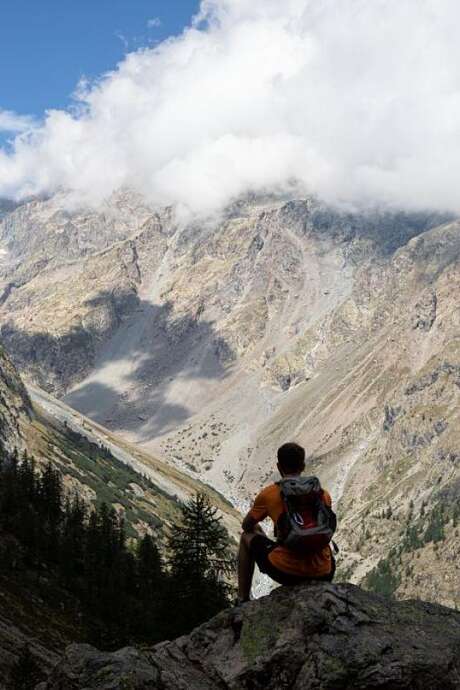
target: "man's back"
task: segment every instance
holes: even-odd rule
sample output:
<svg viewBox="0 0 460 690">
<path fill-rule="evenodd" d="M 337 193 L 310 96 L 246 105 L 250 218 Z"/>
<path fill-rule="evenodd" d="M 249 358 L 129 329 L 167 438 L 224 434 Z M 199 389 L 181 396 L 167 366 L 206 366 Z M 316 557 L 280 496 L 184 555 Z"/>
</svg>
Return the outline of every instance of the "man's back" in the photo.
<svg viewBox="0 0 460 690">
<path fill-rule="evenodd" d="M 306 577 L 319 577 L 327 575 L 331 572 L 332 564 L 331 549 L 327 546 L 317 552 L 300 554 L 278 544 L 270 553 L 268 557 L 271 564 L 280 570 L 291 575 Z M 268 517 L 272 520 L 275 526 L 279 518 L 284 511 L 284 505 L 279 486 L 274 483 L 265 488 L 259 493 L 249 514 L 257 523 Z M 328 492 L 324 491 L 323 496 L 325 505 L 331 506 L 331 498 Z"/>
</svg>

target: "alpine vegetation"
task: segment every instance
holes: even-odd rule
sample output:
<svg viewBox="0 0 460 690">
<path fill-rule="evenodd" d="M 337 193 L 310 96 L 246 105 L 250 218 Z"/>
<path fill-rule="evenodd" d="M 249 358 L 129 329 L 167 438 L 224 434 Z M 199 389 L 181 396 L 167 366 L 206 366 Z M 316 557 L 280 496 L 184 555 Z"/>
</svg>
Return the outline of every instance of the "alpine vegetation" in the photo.
<svg viewBox="0 0 460 690">
<path fill-rule="evenodd" d="M 149 533 L 136 540 L 127 538 L 124 522 L 111 505 L 103 503 L 91 510 L 78 495 L 70 495 L 64 490 L 61 473 L 49 464 L 40 472 L 26 453 L 19 460 L 17 453 L 2 456 L 0 463 L 0 539 L 1 557 L 0 574 L 8 588 L 14 580 L 20 589 L 33 580 L 46 580 L 46 587 L 40 588 L 48 606 L 58 609 L 69 626 L 76 626 L 75 639 L 91 642 L 103 649 L 115 649 L 132 642 L 154 642 L 184 634 L 229 604 L 232 592 L 228 577 L 232 562 L 228 535 L 206 496 L 199 493 L 182 506 L 183 522 L 176 525 L 166 544 L 159 547 Z M 171 605 L 179 612 L 171 616 Z"/>
</svg>

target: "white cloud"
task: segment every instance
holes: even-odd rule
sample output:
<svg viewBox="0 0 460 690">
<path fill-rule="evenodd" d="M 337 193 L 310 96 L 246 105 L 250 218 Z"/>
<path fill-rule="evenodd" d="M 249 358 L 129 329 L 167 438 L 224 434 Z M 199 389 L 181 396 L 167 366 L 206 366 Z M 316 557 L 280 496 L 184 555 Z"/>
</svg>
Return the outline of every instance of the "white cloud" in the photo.
<svg viewBox="0 0 460 690">
<path fill-rule="evenodd" d="M 167 40 L 154 48 L 128 54 L 116 69 L 88 88 L 79 90 L 79 108 L 70 112 L 49 110 L 43 125 L 29 136 L 19 135 L 12 153 L 0 152 L 0 195 L 22 196 L 67 187 L 86 202 L 97 203 L 120 185 L 132 186 L 157 203 L 177 203 L 195 212 L 211 212 L 244 191 L 278 187 L 293 179 L 329 201 L 366 202 L 381 201 L 406 207 L 430 207 L 460 211 L 460 43 L 458 36 L 460 5 L 454 0 L 239 0 L 203 0 L 199 17 L 181 36 Z"/>
<path fill-rule="evenodd" d="M 20 115 L 11 111 L 0 109 L 0 131 L 14 133 L 22 133 L 31 130 L 35 125 L 34 119 L 29 116 Z"/>
<path fill-rule="evenodd" d="M 161 26 L 162 24 L 161 20 L 159 17 L 155 17 L 148 20 L 147 25 L 148 28 L 157 28 Z"/>
</svg>

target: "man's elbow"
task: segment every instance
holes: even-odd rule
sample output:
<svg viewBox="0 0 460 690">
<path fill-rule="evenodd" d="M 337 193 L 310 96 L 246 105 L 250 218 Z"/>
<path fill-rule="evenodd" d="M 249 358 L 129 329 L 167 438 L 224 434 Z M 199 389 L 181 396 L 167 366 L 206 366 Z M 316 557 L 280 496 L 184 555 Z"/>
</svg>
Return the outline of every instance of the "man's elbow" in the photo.
<svg viewBox="0 0 460 690">
<path fill-rule="evenodd" d="M 255 519 L 249 515 L 247 515 L 244 519 L 242 523 L 242 529 L 245 533 L 254 531 L 254 529 L 257 523 Z"/>
</svg>

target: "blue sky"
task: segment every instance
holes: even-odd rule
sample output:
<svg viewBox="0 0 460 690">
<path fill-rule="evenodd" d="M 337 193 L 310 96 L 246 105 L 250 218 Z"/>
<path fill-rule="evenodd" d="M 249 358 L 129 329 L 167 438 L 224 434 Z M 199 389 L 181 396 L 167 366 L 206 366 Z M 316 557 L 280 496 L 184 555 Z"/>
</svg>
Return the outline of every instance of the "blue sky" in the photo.
<svg viewBox="0 0 460 690">
<path fill-rule="evenodd" d="M 198 8 L 199 0 L 2 0 L 0 11 L 0 108 L 22 114 L 30 114 L 40 117 L 45 109 L 65 107 L 72 92 L 81 76 L 94 77 L 114 67 L 124 53 L 165 38 L 181 31 Z"/>
</svg>

